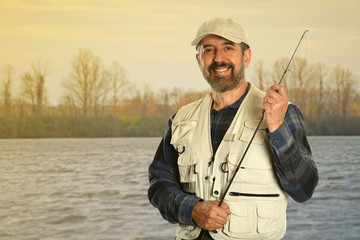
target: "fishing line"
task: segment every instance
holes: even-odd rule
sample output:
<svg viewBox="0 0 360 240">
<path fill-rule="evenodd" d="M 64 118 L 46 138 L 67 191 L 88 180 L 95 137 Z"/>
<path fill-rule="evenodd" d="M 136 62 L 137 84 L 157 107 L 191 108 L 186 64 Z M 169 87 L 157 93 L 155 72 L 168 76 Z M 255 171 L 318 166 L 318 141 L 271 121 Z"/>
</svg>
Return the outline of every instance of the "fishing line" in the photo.
<svg viewBox="0 0 360 240">
<path fill-rule="evenodd" d="M 259 128 L 264 118 L 264 114 L 262 114 L 262 116 L 250 140 L 241 158 L 239 163 L 234 171 L 234 172 L 227 186 L 223 195 L 220 200 L 219 205 L 218 203 L 219 208 L 222 204 L 228 191 L 229 191 L 231 185 L 237 173 L 240 168 L 241 164 L 245 157 Z M 305 30 L 302 35 L 297 45 L 295 50 L 292 55 L 284 72 L 278 84 L 281 84 L 283 78 L 287 72 L 290 65 L 298 49 L 301 42 L 302 42 L 304 35 L 310 30 Z M 202 240 L 207 230 L 202 229 L 199 236 L 201 236 L 200 240 Z"/>
<path fill-rule="evenodd" d="M 306 41 L 305 39 L 306 47 L 306 61 L 308 64 L 308 35 L 306 35 Z"/>
</svg>

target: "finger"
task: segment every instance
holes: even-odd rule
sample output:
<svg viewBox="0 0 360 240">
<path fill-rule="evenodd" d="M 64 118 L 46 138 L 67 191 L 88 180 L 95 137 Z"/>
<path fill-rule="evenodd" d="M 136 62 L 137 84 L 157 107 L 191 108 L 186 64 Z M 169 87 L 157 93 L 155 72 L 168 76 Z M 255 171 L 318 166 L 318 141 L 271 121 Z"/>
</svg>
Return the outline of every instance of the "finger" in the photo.
<svg viewBox="0 0 360 240">
<path fill-rule="evenodd" d="M 282 85 L 277 84 L 273 85 L 270 89 L 276 92 L 280 95 L 282 96 L 286 96 L 287 95 L 286 88 Z"/>
<path fill-rule="evenodd" d="M 271 98 L 276 99 L 280 96 L 279 95 L 276 91 L 272 90 L 269 90 L 268 94 L 268 98 Z"/>
<path fill-rule="evenodd" d="M 231 213 L 229 207 L 226 203 L 222 203 L 221 207 L 225 210 L 228 215 L 232 214 Z"/>
<path fill-rule="evenodd" d="M 263 98 L 262 104 L 262 108 L 265 109 L 267 108 L 272 104 L 276 102 L 276 98 L 268 96 L 267 96 Z"/>
<path fill-rule="evenodd" d="M 268 91 L 266 92 L 265 99 L 266 100 L 268 99 L 266 98 L 270 98 L 279 99 L 277 98 L 281 96 L 279 94 L 278 91 L 279 89 L 283 87 L 280 85 L 272 85 Z M 268 101 L 264 101 L 266 102 Z"/>
<path fill-rule="evenodd" d="M 218 210 L 217 215 L 218 217 L 226 219 L 229 214 L 228 215 L 228 210 L 223 209 L 219 209 L 219 212 Z"/>
<path fill-rule="evenodd" d="M 268 92 L 264 97 L 262 101 L 262 104 L 268 103 L 269 97 Z"/>
<path fill-rule="evenodd" d="M 271 100 L 269 99 L 276 100 L 277 100 L 281 98 L 281 95 L 275 90 L 271 89 L 266 93 L 268 94 L 266 94 L 269 101 Z"/>
<path fill-rule="evenodd" d="M 268 104 L 270 104 L 274 102 L 275 98 L 271 97 L 267 97 L 266 102 Z"/>
<path fill-rule="evenodd" d="M 223 227 L 223 225 L 227 223 L 227 218 L 222 218 L 224 217 L 217 216 L 216 218 L 212 219 L 208 219 L 208 220 L 205 224 L 206 229 L 211 230 L 218 229 Z"/>
<path fill-rule="evenodd" d="M 270 89 L 271 90 L 275 91 L 279 91 L 283 86 L 278 84 L 275 84 L 271 86 Z"/>
<path fill-rule="evenodd" d="M 222 225 L 221 226 L 225 224 L 226 224 L 227 220 L 228 219 L 223 217 L 219 217 L 215 220 L 216 224 Z"/>
<path fill-rule="evenodd" d="M 214 224 L 210 226 L 209 225 L 208 230 L 212 230 L 210 231 L 218 229 L 223 228 L 224 224 Z"/>
</svg>

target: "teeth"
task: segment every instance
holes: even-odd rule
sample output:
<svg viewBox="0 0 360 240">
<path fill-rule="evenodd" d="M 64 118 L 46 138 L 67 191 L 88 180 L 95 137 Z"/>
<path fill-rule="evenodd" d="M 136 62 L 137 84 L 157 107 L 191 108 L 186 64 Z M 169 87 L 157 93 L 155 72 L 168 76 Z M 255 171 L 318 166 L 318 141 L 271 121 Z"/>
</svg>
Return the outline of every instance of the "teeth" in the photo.
<svg viewBox="0 0 360 240">
<path fill-rule="evenodd" d="M 228 70 L 228 68 L 222 68 L 220 69 L 214 69 L 216 70 L 214 71 L 221 72 Z"/>
</svg>

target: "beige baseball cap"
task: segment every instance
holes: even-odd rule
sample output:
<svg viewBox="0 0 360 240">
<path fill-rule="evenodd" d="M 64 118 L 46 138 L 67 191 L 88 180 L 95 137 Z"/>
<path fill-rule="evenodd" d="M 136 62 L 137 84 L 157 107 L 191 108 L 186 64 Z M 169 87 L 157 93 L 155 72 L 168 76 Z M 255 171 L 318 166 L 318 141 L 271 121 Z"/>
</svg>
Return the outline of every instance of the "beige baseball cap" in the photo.
<svg viewBox="0 0 360 240">
<path fill-rule="evenodd" d="M 197 31 L 196 38 L 192 41 L 191 45 L 197 47 L 203 38 L 209 35 L 217 35 L 224 38 L 229 40 L 235 43 L 239 43 L 244 42 L 250 47 L 250 45 L 247 33 L 242 25 L 229 18 L 215 18 L 203 23 Z"/>
</svg>

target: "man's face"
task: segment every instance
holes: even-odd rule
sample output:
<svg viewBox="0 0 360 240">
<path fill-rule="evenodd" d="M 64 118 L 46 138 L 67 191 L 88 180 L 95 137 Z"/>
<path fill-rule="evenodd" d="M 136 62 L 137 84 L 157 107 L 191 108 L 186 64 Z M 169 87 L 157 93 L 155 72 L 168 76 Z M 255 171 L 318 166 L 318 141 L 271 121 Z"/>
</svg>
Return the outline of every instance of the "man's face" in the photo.
<svg viewBox="0 0 360 240">
<path fill-rule="evenodd" d="M 215 35 L 210 35 L 202 39 L 197 56 L 198 63 L 204 77 L 208 82 L 214 91 L 219 92 L 225 92 L 233 89 L 239 85 L 244 78 L 244 71 L 249 65 L 251 53 L 250 49 L 246 50 L 243 57 L 241 49 L 241 45 Z"/>
</svg>

